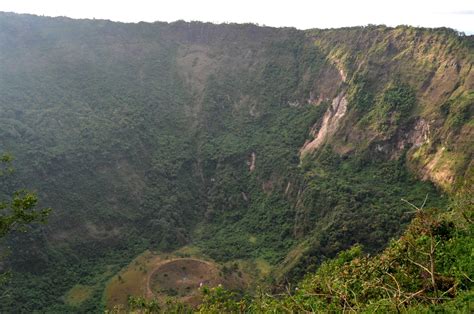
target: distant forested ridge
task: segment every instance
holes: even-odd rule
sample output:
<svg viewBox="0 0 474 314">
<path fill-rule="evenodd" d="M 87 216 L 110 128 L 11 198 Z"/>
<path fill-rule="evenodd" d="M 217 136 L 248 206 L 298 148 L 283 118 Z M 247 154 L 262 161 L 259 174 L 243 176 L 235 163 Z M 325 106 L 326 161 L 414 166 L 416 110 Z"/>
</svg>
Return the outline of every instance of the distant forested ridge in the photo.
<svg viewBox="0 0 474 314">
<path fill-rule="evenodd" d="M 38 193 L 41 206 L 54 208 L 47 225 L 34 227 L 27 233 L 14 233 L 1 243 L 1 250 L 10 250 L 0 267 L 12 270 L 12 279 L 0 288 L 0 312 L 99 312 L 104 310 L 103 290 L 108 280 L 136 256 L 147 249 L 167 252 L 191 244 L 218 263 L 239 260 L 265 261 L 272 268 L 266 282 L 274 287 L 299 281 L 308 271 L 315 271 L 320 264 L 359 243 L 365 253 L 380 253 L 392 238 L 398 238 L 415 216 L 411 205 L 448 209 L 452 195 L 472 193 L 472 179 L 474 84 L 472 38 L 448 29 L 374 26 L 305 31 L 288 28 L 261 27 L 250 24 L 219 24 L 191 22 L 125 24 L 101 20 L 79 20 L 0 13 L 0 153 L 8 152 L 15 156 L 13 181 L 0 184 L 0 195 L 22 186 Z M 69 302 L 68 292 L 77 285 L 89 288 L 82 302 Z"/>
</svg>

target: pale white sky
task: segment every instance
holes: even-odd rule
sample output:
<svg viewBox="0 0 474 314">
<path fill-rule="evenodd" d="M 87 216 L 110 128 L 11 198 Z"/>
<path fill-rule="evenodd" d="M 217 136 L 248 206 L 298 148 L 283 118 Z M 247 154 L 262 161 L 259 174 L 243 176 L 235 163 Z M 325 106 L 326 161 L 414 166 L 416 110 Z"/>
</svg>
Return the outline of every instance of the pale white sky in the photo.
<svg viewBox="0 0 474 314">
<path fill-rule="evenodd" d="M 107 19 L 115 21 L 132 22 L 144 21 L 151 22 L 156 21 L 195 20 L 219 23 L 226 22 L 232 22 L 243 23 L 248 22 L 262 24 L 270 26 L 291 26 L 302 29 L 336 27 L 375 24 L 384 24 L 392 26 L 406 24 L 415 26 L 436 27 L 444 26 L 453 28 L 468 34 L 474 34 L 474 0 L 339 0 L 198 0 L 88 0 L 0 0 L 0 11 L 23 13 L 52 16 L 66 16 L 74 18 L 88 18 Z"/>
</svg>

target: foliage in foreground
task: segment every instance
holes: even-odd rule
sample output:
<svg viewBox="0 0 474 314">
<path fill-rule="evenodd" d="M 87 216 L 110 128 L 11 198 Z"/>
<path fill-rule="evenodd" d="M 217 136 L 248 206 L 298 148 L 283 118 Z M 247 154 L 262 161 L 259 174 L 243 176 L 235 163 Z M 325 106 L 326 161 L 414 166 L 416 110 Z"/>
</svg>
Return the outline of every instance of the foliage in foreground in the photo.
<svg viewBox="0 0 474 314">
<path fill-rule="evenodd" d="M 2 179 L 0 187 L 0 240 L 6 236 L 9 232 L 16 231 L 25 231 L 30 224 L 37 222 L 45 222 L 45 221 L 51 210 L 50 208 L 36 209 L 38 198 L 34 193 L 26 190 L 19 190 L 14 192 L 12 196 L 6 196 L 1 193 L 4 184 L 3 179 L 15 170 L 11 165 L 13 158 L 10 154 L 0 154 L 0 179 Z M 0 284 L 7 279 L 7 275 L 0 266 Z M 0 246 L 0 263 L 2 257 L 4 257 L 4 247 Z"/>
<path fill-rule="evenodd" d="M 376 27 L 318 31 L 304 32 L 288 29 L 259 28 L 255 26 L 190 23 L 120 25 L 104 21 L 80 21 L 0 14 L 1 45 L 0 110 L 0 136 L 3 146 L 16 154 L 24 172 L 18 174 L 22 186 L 29 186 L 44 195 L 43 201 L 58 210 L 44 229 L 9 238 L 13 279 L 1 292 L 0 312 L 98 312 L 103 309 L 102 292 L 107 280 L 140 253 L 149 248 L 172 249 L 192 241 L 211 257 L 220 261 L 256 257 L 272 264 L 279 263 L 293 246 L 307 237 L 312 241 L 302 263 L 288 276 L 295 280 L 312 266 L 359 242 L 366 251 L 377 252 L 405 226 L 399 201 L 401 194 L 413 203 L 430 191 L 428 186 L 410 179 L 404 164 L 395 164 L 395 159 L 377 164 L 347 160 L 345 156 L 319 155 L 316 166 L 300 169 L 299 150 L 309 136 L 308 132 L 323 118 L 332 97 L 347 88 L 349 104 L 345 126 L 335 136 L 335 151 L 349 150 L 354 142 L 349 135 L 356 134 L 356 146 L 372 160 L 371 144 L 397 144 L 397 134 L 405 134 L 419 119 L 445 121 L 445 134 L 436 134 L 417 156 L 415 170 L 426 164 L 439 143 L 447 144 L 444 156 L 453 156 L 461 171 L 471 149 L 457 146 L 457 138 L 468 138 L 462 128 L 469 122 L 472 96 L 461 93 L 471 65 L 470 50 L 463 49 L 457 34 L 403 27 L 395 29 Z M 430 81 L 435 96 L 454 90 L 439 112 L 436 101 L 417 99 Z M 90 287 L 88 298 L 79 304 L 70 304 L 67 297 L 77 285 Z M 458 60 L 454 77 L 442 77 L 439 85 L 432 73 L 444 73 L 453 60 Z M 338 72 L 331 59 L 340 60 L 349 81 L 338 87 Z M 256 153 L 256 170 L 251 172 L 246 162 Z M 330 101 L 312 107 L 319 93 Z M 195 55 L 195 44 L 204 49 Z M 232 305 L 236 296 L 225 301 Z"/>
<path fill-rule="evenodd" d="M 47 208 L 39 210 L 35 210 L 38 200 L 37 196 L 33 193 L 26 190 L 19 190 L 14 192 L 10 198 L 4 198 L 0 199 L 0 238 L 5 237 L 11 230 L 23 230 L 29 224 L 35 222 L 44 222 L 51 209 Z M 1 178 L 13 172 L 13 168 L 11 166 L 12 156 L 8 154 L 2 154 L 0 157 L 0 178 Z"/>
<path fill-rule="evenodd" d="M 233 297 L 231 293 L 219 288 L 210 289 L 200 308 L 200 312 L 313 312 L 321 311 L 340 312 L 371 312 L 380 311 L 403 312 L 422 312 L 438 310 L 452 312 L 472 312 L 474 303 L 473 283 L 474 269 L 472 258 L 474 247 L 472 236 L 474 230 L 472 222 L 473 216 L 472 200 L 465 196 L 460 208 L 444 212 L 439 210 L 419 208 L 415 206 L 414 219 L 402 237 L 392 243 L 380 255 L 370 256 L 363 254 L 361 247 L 356 246 L 339 254 L 337 258 L 324 262 L 316 273 L 308 275 L 298 286 L 278 296 L 262 293 L 250 301 Z"/>
<path fill-rule="evenodd" d="M 474 252 L 474 243 L 472 239 L 474 228 L 473 221 L 474 215 L 472 197 L 465 189 L 448 210 L 427 209 L 413 205 L 414 219 L 403 235 L 397 240 L 392 242 L 381 254 L 373 256 L 364 254 L 360 244 L 340 253 L 336 258 L 324 262 L 315 273 L 307 275 L 296 288 L 288 287 L 284 293 L 273 295 L 262 290 L 253 297 L 244 297 L 220 287 L 202 289 L 203 302 L 198 309 L 192 309 L 186 305 L 169 302 L 161 307 L 154 301 L 150 301 L 140 298 L 130 298 L 129 311 L 144 313 L 157 313 L 163 310 L 184 313 L 188 312 L 213 313 L 236 313 L 271 312 L 275 313 L 312 312 L 398 312 L 413 313 L 436 312 L 468 313 L 474 310 L 474 294 L 473 289 L 474 267 L 471 256 Z"/>
</svg>

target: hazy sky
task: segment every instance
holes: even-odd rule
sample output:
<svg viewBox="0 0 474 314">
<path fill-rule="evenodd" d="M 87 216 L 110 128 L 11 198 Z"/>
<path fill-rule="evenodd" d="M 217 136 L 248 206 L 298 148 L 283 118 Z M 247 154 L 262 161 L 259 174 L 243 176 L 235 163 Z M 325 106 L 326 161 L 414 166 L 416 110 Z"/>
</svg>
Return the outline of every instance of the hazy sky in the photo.
<svg viewBox="0 0 474 314">
<path fill-rule="evenodd" d="M 380 0 L 376 1 L 370 0 L 238 0 L 137 0 L 130 1 L 114 0 L 0 0 L 0 11 L 24 13 L 52 16 L 66 16 L 74 18 L 97 18 L 123 22 L 192 20 L 207 21 L 219 23 L 224 22 L 235 22 L 240 23 L 249 22 L 273 26 L 291 26 L 302 29 L 335 27 L 374 24 L 384 24 L 392 26 L 402 24 L 430 27 L 447 26 L 469 34 L 474 34 L 474 0 Z"/>
</svg>

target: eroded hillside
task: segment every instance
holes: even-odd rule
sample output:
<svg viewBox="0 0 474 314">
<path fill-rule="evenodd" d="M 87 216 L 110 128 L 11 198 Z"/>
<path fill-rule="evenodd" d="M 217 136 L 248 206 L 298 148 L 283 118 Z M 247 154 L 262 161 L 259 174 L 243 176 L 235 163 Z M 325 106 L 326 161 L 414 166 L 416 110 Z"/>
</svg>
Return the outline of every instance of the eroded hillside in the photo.
<svg viewBox="0 0 474 314">
<path fill-rule="evenodd" d="M 380 251 L 392 237 L 397 236 L 412 218 L 401 198 L 417 204 L 427 198 L 428 206 L 441 206 L 446 203 L 446 195 L 456 189 L 457 180 L 472 171 L 473 50 L 469 40 L 450 30 L 376 27 L 304 31 L 244 25 L 219 25 L 181 22 L 124 24 L 105 21 L 0 14 L 0 151 L 9 151 L 17 158 L 14 186 L 2 186 L 2 191 L 22 186 L 37 190 L 43 203 L 55 209 L 48 225 L 36 228 L 27 234 L 14 234 L 7 240 L 12 249 L 8 264 L 15 276 L 8 288 L 12 292 L 2 306 L 7 310 L 96 310 L 102 307 L 102 293 L 108 279 L 146 249 L 167 251 L 190 243 L 218 262 L 261 261 L 271 266 L 276 281 L 298 278 L 308 269 L 359 242 L 370 252 Z M 76 284 L 92 287 L 87 298 L 76 304 L 68 304 L 66 295 Z"/>
</svg>

